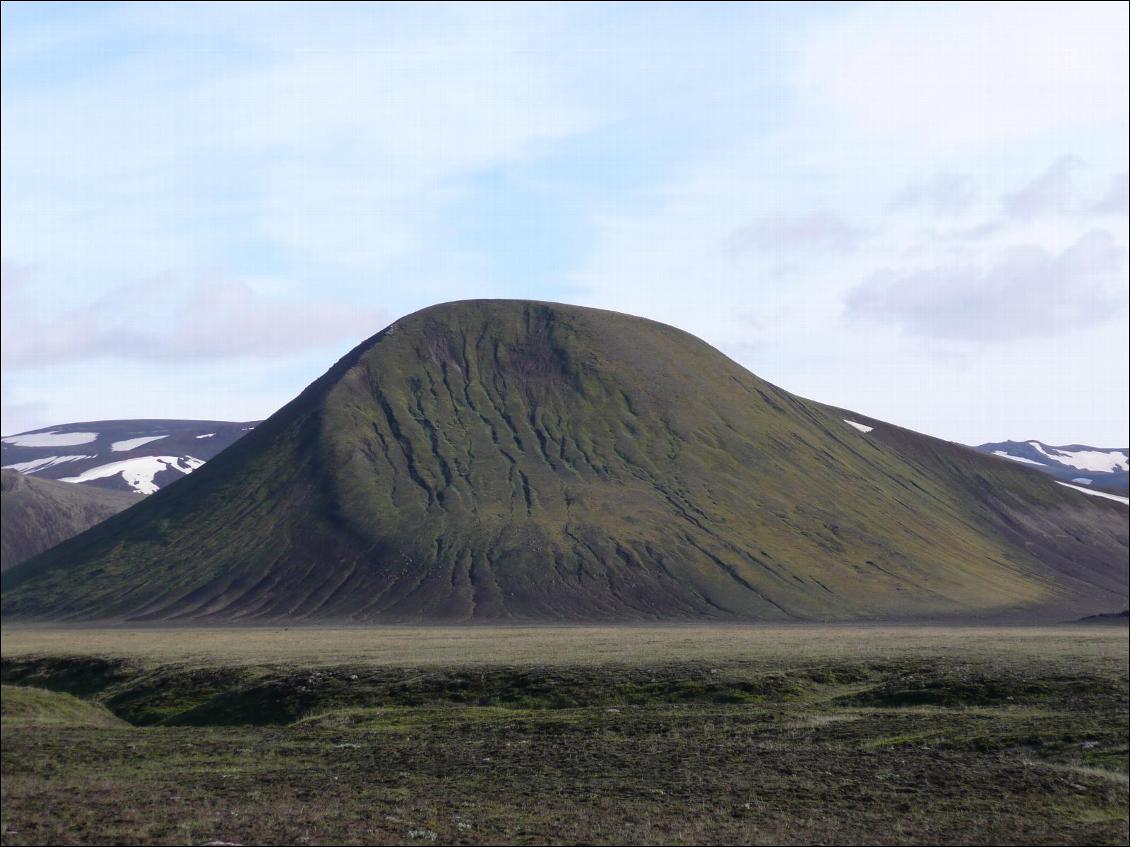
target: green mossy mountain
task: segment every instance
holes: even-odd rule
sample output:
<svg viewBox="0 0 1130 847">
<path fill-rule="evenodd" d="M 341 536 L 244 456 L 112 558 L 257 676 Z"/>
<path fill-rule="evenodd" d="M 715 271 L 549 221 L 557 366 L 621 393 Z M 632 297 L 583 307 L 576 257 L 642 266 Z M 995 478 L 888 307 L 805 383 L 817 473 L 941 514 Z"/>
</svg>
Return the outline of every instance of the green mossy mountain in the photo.
<svg viewBox="0 0 1130 847">
<path fill-rule="evenodd" d="M 359 346 L 282 410 L 202 468 L 114 518 L 3 575 L 4 620 L 29 619 L 212 622 L 618 621 L 678 619 L 843 620 L 1082 614 L 1126 607 L 1128 531 L 1126 506 L 1081 494 L 1011 462 L 794 396 L 758 378 L 700 340 L 673 327 L 616 313 L 555 304 L 494 300 L 447 303 L 407 316 Z M 844 418 L 873 428 L 863 433 Z"/>
</svg>

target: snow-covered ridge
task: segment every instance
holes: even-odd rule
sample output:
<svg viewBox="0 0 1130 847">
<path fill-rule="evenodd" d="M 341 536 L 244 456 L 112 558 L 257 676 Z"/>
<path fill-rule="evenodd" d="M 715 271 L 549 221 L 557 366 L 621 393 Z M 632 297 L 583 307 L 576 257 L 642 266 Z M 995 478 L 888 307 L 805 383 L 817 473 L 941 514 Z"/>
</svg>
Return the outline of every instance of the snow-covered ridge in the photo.
<svg viewBox="0 0 1130 847">
<path fill-rule="evenodd" d="M 1105 451 L 1087 450 L 1070 450 L 1048 446 L 1036 441 L 1030 441 L 1026 443 L 1039 453 L 1058 463 L 1082 470 L 1098 472 L 1110 472 L 1130 469 L 1130 458 L 1126 451 L 1118 450 Z"/>
<path fill-rule="evenodd" d="M 47 432 L 9 436 L 2 439 L 3 443 L 21 447 L 43 447 L 74 446 L 93 442 L 99 437 L 97 432 L 64 432 L 51 431 Z"/>
<path fill-rule="evenodd" d="M 1046 463 L 1036 461 L 1025 457 L 1012 455 L 1002 450 L 995 450 L 993 454 L 1018 462 L 1042 466 L 1046 466 Z"/>
<path fill-rule="evenodd" d="M 49 456 L 27 461 L 4 465 L 4 469 L 12 469 L 25 474 L 33 474 L 61 464 L 95 458 L 95 455 L 64 455 L 62 456 Z"/>
<path fill-rule="evenodd" d="M 111 448 L 113 452 L 122 452 L 129 451 L 148 443 L 168 437 L 165 435 L 157 435 L 130 439 L 113 442 Z"/>
<path fill-rule="evenodd" d="M 1094 446 L 1077 443 L 1053 446 L 1035 439 L 1022 441 L 1008 441 L 987 443 L 976 446 L 979 451 L 1018 463 L 1065 483 L 1081 484 L 1124 495 L 1130 486 L 1130 448 Z"/>
<path fill-rule="evenodd" d="M 1116 501 L 1130 506 L 1130 497 L 1121 496 L 1079 486 L 1057 480 L 1056 483 L 1088 495 Z"/>
<path fill-rule="evenodd" d="M 131 488 L 141 494 L 151 494 L 160 489 L 154 480 L 157 475 L 167 470 L 175 470 L 187 475 L 203 465 L 205 461 L 189 456 L 185 457 L 167 456 L 145 456 L 106 464 L 88 469 L 76 476 L 60 478 L 62 482 L 81 483 L 96 479 L 120 475 Z"/>
<path fill-rule="evenodd" d="M 247 433 L 258 422 L 178 419 L 122 419 L 61 423 L 28 432 L 0 435 L 0 465 L 27 474 L 34 474 L 47 479 L 83 479 L 83 485 L 125 491 L 151 491 L 177 479 L 197 462 L 210 460 Z M 147 457 L 165 462 L 175 456 L 176 468 L 163 463 L 150 484 L 146 473 L 130 473 L 129 482 L 122 472 L 101 471 L 105 466 L 130 459 L 143 459 Z M 62 447 L 57 445 L 81 443 L 82 447 Z M 135 470 L 144 466 L 134 465 L 125 468 Z"/>
</svg>

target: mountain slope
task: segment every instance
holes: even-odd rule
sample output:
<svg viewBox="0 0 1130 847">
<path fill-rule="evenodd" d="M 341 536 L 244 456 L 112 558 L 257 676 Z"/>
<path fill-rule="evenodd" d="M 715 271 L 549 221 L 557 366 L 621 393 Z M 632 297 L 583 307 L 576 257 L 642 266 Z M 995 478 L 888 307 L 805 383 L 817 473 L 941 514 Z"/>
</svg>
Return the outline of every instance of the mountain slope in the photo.
<svg viewBox="0 0 1130 847">
<path fill-rule="evenodd" d="M 3 577 L 4 618 L 236 621 L 621 620 L 700 618 L 765 620 L 903 618 L 982 614 L 1110 611 L 1127 605 L 1127 508 L 1082 495 L 1014 463 L 796 397 L 759 379 L 692 335 L 650 321 L 595 309 L 515 301 L 468 301 L 436 306 L 407 317 L 360 345 L 288 405 L 203 468 L 137 506 Z"/>
<path fill-rule="evenodd" d="M 42 478 L 57 479 L 86 486 L 149 494 L 191 472 L 254 428 L 257 422 L 140 419 L 87 422 L 59 425 L 0 438 L 0 458 L 4 467 Z"/>
<path fill-rule="evenodd" d="M 1050 445 L 1034 440 L 1022 442 L 1010 441 L 978 445 L 978 450 L 1007 458 L 1032 467 L 1063 481 L 1126 494 L 1130 485 L 1130 448 L 1100 448 L 1077 444 L 1056 446 Z"/>
<path fill-rule="evenodd" d="M 0 570 L 6 570 L 74 536 L 105 519 L 139 502 L 140 498 L 132 494 L 73 486 L 57 482 L 26 477 L 13 470 L 1 470 L 0 477 Z"/>
</svg>

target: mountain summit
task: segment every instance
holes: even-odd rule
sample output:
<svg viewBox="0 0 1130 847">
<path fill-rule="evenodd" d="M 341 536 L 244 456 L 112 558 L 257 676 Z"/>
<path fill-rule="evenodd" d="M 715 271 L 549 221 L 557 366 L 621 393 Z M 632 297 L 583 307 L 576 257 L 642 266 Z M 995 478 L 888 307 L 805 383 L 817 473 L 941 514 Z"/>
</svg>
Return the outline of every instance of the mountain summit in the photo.
<svg viewBox="0 0 1130 847">
<path fill-rule="evenodd" d="M 697 338 L 666 325 L 617 313 L 555 304 L 493 300 L 446 303 L 407 316 L 360 345 L 290 403 L 205 466 L 86 533 L 4 574 L 4 618 L 191 621 L 539 621 L 702 619 L 786 620 L 915 618 L 966 615 L 1093 613 L 1126 607 L 1127 507 L 1085 496 L 1017 464 L 806 400 L 766 383 Z"/>
</svg>

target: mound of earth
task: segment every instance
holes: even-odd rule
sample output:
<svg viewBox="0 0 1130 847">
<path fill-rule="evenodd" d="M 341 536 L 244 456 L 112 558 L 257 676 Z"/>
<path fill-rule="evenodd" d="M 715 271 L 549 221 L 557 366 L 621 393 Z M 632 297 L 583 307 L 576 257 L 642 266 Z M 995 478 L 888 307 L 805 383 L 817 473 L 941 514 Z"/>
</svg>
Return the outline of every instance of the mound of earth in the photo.
<svg viewBox="0 0 1130 847">
<path fill-rule="evenodd" d="M 1083 495 L 1021 465 L 799 397 L 763 381 L 704 342 L 668 325 L 601 310 L 523 301 L 466 301 L 436 306 L 403 318 L 357 347 L 293 401 L 197 471 L 105 523 L 3 575 L 4 619 L 238 622 L 607 621 L 687 619 L 798 620 L 915 619 L 978 615 L 1084 615 L 1127 605 L 1127 506 Z"/>
</svg>

